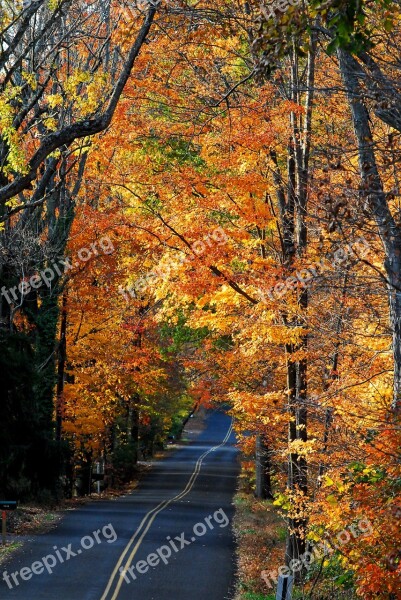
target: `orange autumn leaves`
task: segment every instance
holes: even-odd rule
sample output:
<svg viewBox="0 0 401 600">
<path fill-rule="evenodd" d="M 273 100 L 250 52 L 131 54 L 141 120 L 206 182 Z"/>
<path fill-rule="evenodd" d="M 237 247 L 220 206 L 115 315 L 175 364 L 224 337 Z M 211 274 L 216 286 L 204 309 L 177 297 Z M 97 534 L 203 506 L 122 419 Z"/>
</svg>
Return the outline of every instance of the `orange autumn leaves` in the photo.
<svg viewBox="0 0 401 600">
<path fill-rule="evenodd" d="M 77 248 L 100 235 L 110 235 L 116 250 L 112 255 L 98 258 L 72 277 L 68 290 L 69 314 L 69 370 L 72 380 L 65 388 L 65 432 L 97 448 L 128 397 L 139 394 L 143 417 L 164 410 L 160 398 L 167 388 L 168 375 L 158 328 L 167 322 L 174 327 L 183 313 L 192 331 L 206 331 L 199 343 L 187 342 L 175 360 L 183 367 L 193 399 L 230 402 L 244 450 L 252 453 L 255 435 L 267 435 L 272 456 L 275 492 L 287 497 L 287 462 L 290 451 L 308 459 L 309 479 L 308 515 L 311 530 L 323 537 L 345 529 L 356 519 L 367 518 L 374 524 L 372 536 L 355 539 L 343 550 L 342 567 L 353 572 L 361 598 L 374 598 L 386 587 L 396 594 L 400 567 L 396 554 L 399 535 L 393 515 L 399 501 L 399 430 L 387 427 L 391 396 L 391 357 L 385 292 L 374 268 L 382 263 L 380 244 L 368 220 L 358 218 L 358 178 L 352 128 L 344 98 L 335 92 L 341 81 L 334 62 L 319 54 L 316 85 L 323 90 L 314 111 L 309 206 L 306 218 L 310 232 L 305 256 L 295 258 L 294 269 L 328 256 L 363 235 L 372 250 L 366 262 L 353 255 L 342 266 L 309 281 L 309 305 L 303 312 L 299 306 L 300 283 L 279 299 L 272 299 L 262 293 L 294 273 L 283 260 L 278 187 L 291 187 L 285 172 L 291 157 L 289 146 L 291 114 L 302 117 L 304 108 L 285 97 L 290 67 L 285 60 L 279 77 L 263 86 L 250 81 L 232 92 L 233 85 L 249 73 L 250 58 L 246 41 L 238 30 L 205 19 L 181 36 L 160 37 L 144 49 L 112 128 L 90 148 L 82 202 L 79 206 L 70 248 Z M 288 444 L 287 429 L 289 425 L 287 363 L 308 359 L 308 440 Z M 289 356 L 289 347 L 308 335 L 308 345 Z M 338 206 L 339 197 L 346 199 L 346 206 Z M 178 24 L 171 15 L 171 31 Z M 124 297 L 120 288 L 133 291 Z M 224 235 L 213 237 L 219 227 Z"/>
</svg>

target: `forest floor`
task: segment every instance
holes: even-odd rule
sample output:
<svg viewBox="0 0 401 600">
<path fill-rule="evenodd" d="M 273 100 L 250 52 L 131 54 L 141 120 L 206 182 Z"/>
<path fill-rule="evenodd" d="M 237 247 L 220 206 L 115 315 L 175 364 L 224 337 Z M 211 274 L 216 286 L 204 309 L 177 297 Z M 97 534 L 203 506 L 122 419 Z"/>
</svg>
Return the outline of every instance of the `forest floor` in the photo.
<svg viewBox="0 0 401 600">
<path fill-rule="evenodd" d="M 14 552 L 22 546 L 23 542 L 20 538 L 23 536 L 39 535 L 51 530 L 62 518 L 62 513 L 60 508 L 50 509 L 45 507 L 35 506 L 29 506 L 21 505 L 16 510 L 7 512 L 7 535 L 12 534 L 13 538 L 7 540 L 6 545 L 0 545 L 0 564 Z"/>
<path fill-rule="evenodd" d="M 236 510 L 234 522 L 234 530 L 237 542 L 237 591 L 235 600 L 265 600 L 276 599 L 276 585 L 272 581 L 270 587 L 262 577 L 262 571 L 270 572 L 282 564 L 285 548 L 286 529 L 284 520 L 278 513 L 277 509 L 270 500 L 257 500 L 250 489 L 246 473 L 244 470 L 239 480 L 239 489 L 234 499 Z"/>
</svg>

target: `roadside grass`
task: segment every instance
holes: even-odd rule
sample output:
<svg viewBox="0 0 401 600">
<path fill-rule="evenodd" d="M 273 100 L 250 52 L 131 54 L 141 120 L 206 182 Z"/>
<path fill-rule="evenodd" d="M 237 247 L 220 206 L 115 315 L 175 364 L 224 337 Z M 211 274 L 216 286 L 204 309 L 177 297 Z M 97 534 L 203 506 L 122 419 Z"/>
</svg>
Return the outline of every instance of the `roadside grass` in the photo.
<svg viewBox="0 0 401 600">
<path fill-rule="evenodd" d="M 267 596 L 262 594 L 249 593 L 245 593 L 242 597 L 246 600 L 275 600 L 275 595 L 271 595 Z"/>
<path fill-rule="evenodd" d="M 23 546 L 22 542 L 17 542 L 13 541 L 15 542 L 10 542 L 5 545 L 6 546 L 0 545 L 0 564 L 5 561 L 11 555 L 16 551 Z"/>
</svg>

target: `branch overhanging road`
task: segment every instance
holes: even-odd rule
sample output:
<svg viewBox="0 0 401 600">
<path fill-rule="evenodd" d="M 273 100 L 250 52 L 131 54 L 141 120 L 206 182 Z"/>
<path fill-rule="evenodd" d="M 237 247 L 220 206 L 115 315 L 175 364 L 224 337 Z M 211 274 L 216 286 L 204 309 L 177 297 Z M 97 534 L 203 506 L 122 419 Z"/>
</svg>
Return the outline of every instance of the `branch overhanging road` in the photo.
<svg viewBox="0 0 401 600">
<path fill-rule="evenodd" d="M 156 463 L 133 493 L 113 501 L 95 502 L 67 514 L 60 525 L 50 533 L 35 537 L 12 560 L 0 566 L 0 600 L 126 600 L 136 598 L 143 600 L 205 600 L 224 600 L 232 596 L 235 570 L 234 544 L 231 524 L 233 515 L 232 498 L 235 490 L 239 467 L 230 417 L 219 411 L 207 411 L 205 430 L 165 459 Z M 39 575 L 39 562 L 49 555 L 55 557 L 56 563 L 50 574 L 45 568 Z M 86 549 L 82 545 L 83 537 L 89 547 L 91 538 L 93 547 Z M 9 583 L 2 578 L 6 570 Z"/>
</svg>

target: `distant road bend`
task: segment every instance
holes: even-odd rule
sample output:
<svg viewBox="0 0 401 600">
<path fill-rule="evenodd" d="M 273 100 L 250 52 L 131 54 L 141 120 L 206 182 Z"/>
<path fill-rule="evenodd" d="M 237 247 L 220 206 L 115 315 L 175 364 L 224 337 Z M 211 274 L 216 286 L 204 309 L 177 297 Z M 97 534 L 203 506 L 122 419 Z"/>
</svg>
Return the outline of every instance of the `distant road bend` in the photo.
<svg viewBox="0 0 401 600">
<path fill-rule="evenodd" d="M 200 434 L 190 436 L 190 443 L 181 446 L 163 461 L 158 461 L 133 493 L 115 500 L 95 502 L 67 514 L 59 526 L 52 531 L 29 541 L 9 562 L 0 566 L 0 600 L 127 600 L 138 598 L 145 600 L 226 600 L 233 596 L 235 568 L 235 550 L 232 531 L 233 506 L 232 501 L 239 469 L 231 419 L 220 410 L 209 410 L 206 415 L 205 428 Z"/>
</svg>

